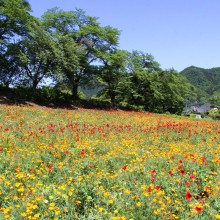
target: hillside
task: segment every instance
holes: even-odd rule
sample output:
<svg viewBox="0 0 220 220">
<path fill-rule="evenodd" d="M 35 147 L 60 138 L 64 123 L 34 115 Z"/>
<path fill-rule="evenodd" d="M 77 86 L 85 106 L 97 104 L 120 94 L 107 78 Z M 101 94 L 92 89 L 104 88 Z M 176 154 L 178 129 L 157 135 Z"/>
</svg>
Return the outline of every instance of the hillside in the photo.
<svg viewBox="0 0 220 220">
<path fill-rule="evenodd" d="M 201 68 L 193 66 L 191 66 L 187 68 L 180 72 L 180 74 L 186 77 L 192 85 L 193 84 L 197 89 L 197 93 L 200 100 L 207 100 L 212 96 L 218 92 L 220 92 L 220 67 L 208 69 Z"/>
</svg>

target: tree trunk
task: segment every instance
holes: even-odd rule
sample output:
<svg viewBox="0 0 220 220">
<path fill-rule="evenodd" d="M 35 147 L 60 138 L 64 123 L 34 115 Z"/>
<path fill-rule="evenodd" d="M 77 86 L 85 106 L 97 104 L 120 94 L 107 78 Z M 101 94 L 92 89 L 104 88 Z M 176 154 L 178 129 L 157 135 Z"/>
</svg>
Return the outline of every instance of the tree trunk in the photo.
<svg viewBox="0 0 220 220">
<path fill-rule="evenodd" d="M 37 81 L 39 80 L 33 80 L 32 87 L 34 94 L 36 92 L 37 86 L 39 82 Z"/>
<path fill-rule="evenodd" d="M 72 99 L 73 101 L 78 100 L 79 96 L 78 98 L 78 84 L 76 81 L 72 86 Z"/>
<path fill-rule="evenodd" d="M 110 91 L 109 93 L 111 101 L 112 107 L 115 107 L 116 105 L 116 100 L 115 99 L 116 95 L 114 91 Z"/>
</svg>

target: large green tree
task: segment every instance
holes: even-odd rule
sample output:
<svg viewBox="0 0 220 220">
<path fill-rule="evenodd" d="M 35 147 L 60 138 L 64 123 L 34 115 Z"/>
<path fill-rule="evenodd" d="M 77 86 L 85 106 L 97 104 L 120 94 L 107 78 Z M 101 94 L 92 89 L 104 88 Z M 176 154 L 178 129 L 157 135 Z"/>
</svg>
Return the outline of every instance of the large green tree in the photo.
<svg viewBox="0 0 220 220">
<path fill-rule="evenodd" d="M 173 69 L 167 70 L 162 70 L 159 65 L 154 59 L 151 55 L 138 51 L 133 51 L 130 55 L 128 70 L 129 77 L 130 81 L 130 85 L 129 90 L 127 94 L 127 102 L 131 105 L 138 106 L 147 111 L 163 113 L 161 112 L 181 113 L 185 105 L 185 100 L 195 99 L 196 95 L 194 91 L 194 87 L 183 77 L 174 70 Z"/>
<path fill-rule="evenodd" d="M 28 79 L 28 80 L 32 86 L 33 90 L 35 91 L 40 82 L 46 78 L 52 76 L 55 72 L 57 64 L 54 58 L 57 56 L 58 50 L 57 46 L 56 37 L 50 34 L 43 29 L 40 21 L 33 23 L 31 28 L 29 26 L 29 31 L 27 35 L 20 40 L 17 45 L 19 51 L 17 56 L 18 58 L 18 64 L 20 68 L 20 72 L 22 73 L 24 77 Z"/>
<path fill-rule="evenodd" d="M 133 51 L 129 54 L 128 71 L 128 75 L 130 80 L 130 84 L 126 99 L 129 104 L 142 107 L 143 107 L 143 109 L 145 104 L 146 106 L 145 97 L 150 95 L 152 92 L 150 87 L 152 80 L 152 74 L 157 71 L 161 70 L 159 65 L 154 59 L 152 55 L 144 53 L 141 51 Z"/>
<path fill-rule="evenodd" d="M 153 91 L 154 97 L 152 104 L 148 102 L 148 106 L 145 107 L 150 111 L 154 111 L 162 113 L 163 112 L 167 112 L 180 114 L 185 106 L 186 101 L 196 99 L 196 96 L 194 87 L 183 77 L 179 74 L 173 69 L 169 69 L 171 70 L 163 70 L 153 75 L 151 86 L 151 88 L 154 92 Z"/>
<path fill-rule="evenodd" d="M 29 13 L 31 10 L 31 8 L 28 2 L 29 1 L 19 0 L 0 0 L 0 43 L 1 47 L 0 48 L 0 52 L 4 51 L 8 43 L 12 41 L 13 37 L 17 37 L 25 34 L 26 32 L 26 26 L 32 21 L 30 21 L 32 17 L 31 17 Z"/>
<path fill-rule="evenodd" d="M 99 73 L 97 74 L 97 78 L 99 82 L 102 86 L 103 88 L 101 92 L 103 95 L 103 93 L 107 95 L 110 98 L 112 106 L 115 107 L 116 103 L 116 96 L 120 94 L 123 90 L 124 87 L 127 82 L 127 75 L 126 71 L 128 58 L 128 52 L 123 50 L 118 49 L 110 53 L 105 53 L 101 58 L 103 64 L 99 69 Z"/>
<path fill-rule="evenodd" d="M 17 60 L 15 56 L 16 52 L 15 46 L 15 42 L 19 40 L 23 36 L 27 34 L 27 28 L 34 18 L 29 14 L 31 10 L 30 4 L 24 0 L 0 0 L 0 82 L 6 85 L 13 84 L 16 78 L 18 78 L 19 72 L 18 67 L 16 62 Z"/>
<path fill-rule="evenodd" d="M 74 11 L 62 11 L 57 8 L 53 8 L 45 13 L 42 18 L 45 28 L 49 33 L 54 33 L 59 34 L 63 36 L 67 36 L 71 39 L 70 43 L 73 50 L 68 49 L 62 42 L 63 53 L 62 54 L 64 62 L 59 64 L 60 71 L 68 81 L 68 84 L 71 85 L 72 97 L 74 100 L 78 98 L 78 87 L 82 84 L 86 82 L 94 73 L 95 68 L 95 64 L 100 61 L 99 57 L 101 57 L 103 53 L 107 53 L 111 51 L 116 47 L 118 42 L 119 32 L 117 29 L 108 26 L 104 27 L 101 27 L 97 20 L 97 18 L 86 15 L 83 10 L 77 9 Z M 71 59 L 75 65 L 67 66 L 65 62 L 70 62 Z"/>
</svg>

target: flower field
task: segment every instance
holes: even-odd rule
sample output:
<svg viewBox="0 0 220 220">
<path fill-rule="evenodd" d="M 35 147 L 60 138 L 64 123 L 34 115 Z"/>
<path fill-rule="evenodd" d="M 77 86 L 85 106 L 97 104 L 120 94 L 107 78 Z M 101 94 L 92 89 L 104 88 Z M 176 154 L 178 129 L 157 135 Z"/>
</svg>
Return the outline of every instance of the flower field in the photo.
<svg viewBox="0 0 220 220">
<path fill-rule="evenodd" d="M 55 220 L 94 219 L 133 220 L 174 219 L 220 219 L 220 122 L 200 120 L 147 113 L 116 111 L 87 110 L 83 109 L 71 110 L 37 108 L 0 105 L 0 219 L 50 219 Z"/>
</svg>

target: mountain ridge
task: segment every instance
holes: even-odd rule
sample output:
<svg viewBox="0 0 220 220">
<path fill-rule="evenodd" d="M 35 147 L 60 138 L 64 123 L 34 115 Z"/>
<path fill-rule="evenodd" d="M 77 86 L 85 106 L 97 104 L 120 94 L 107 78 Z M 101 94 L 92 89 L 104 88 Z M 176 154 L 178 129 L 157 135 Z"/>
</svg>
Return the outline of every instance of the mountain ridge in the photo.
<svg viewBox="0 0 220 220">
<path fill-rule="evenodd" d="M 215 67 L 208 69 L 203 68 L 194 66 L 189 66 L 180 72 L 180 74 L 187 78 L 190 83 L 195 87 L 197 91 L 198 99 L 201 101 L 209 101 L 210 98 L 214 95 L 220 92 L 220 67 Z"/>
</svg>

